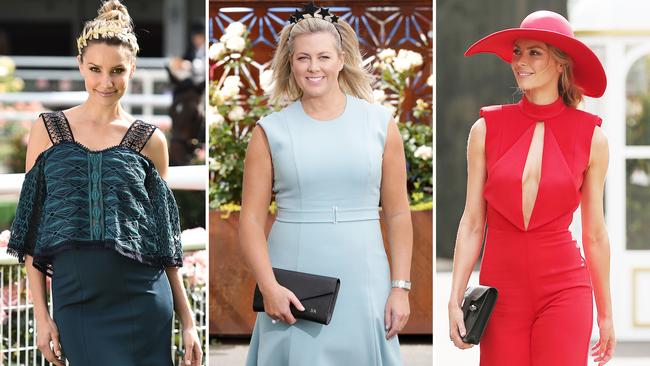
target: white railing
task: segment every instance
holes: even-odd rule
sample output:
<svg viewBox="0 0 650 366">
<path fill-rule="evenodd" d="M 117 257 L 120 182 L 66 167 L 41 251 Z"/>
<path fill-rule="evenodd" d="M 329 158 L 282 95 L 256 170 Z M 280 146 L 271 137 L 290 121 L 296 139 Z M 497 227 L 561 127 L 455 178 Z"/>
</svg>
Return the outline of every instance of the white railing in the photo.
<svg viewBox="0 0 650 366">
<path fill-rule="evenodd" d="M 28 291 L 28 281 L 23 266 L 19 264 L 16 258 L 5 254 L 0 254 L 0 364 L 8 366 L 39 365 L 44 366 L 49 364 L 41 355 L 36 345 L 34 310 Z M 207 303 L 207 285 L 196 286 L 193 291 L 188 287 L 188 295 L 191 307 L 195 315 L 196 326 L 203 346 L 204 355 L 208 348 Z M 182 327 L 174 313 L 172 339 L 172 352 L 174 364 L 182 365 Z M 203 242 L 189 243 L 183 245 L 184 251 L 190 253 L 205 249 L 207 244 Z M 51 291 L 48 291 L 48 305 L 52 313 Z"/>
<path fill-rule="evenodd" d="M 17 67 L 13 75 L 24 80 L 26 85 L 38 84 L 38 81 L 68 81 L 73 82 L 82 90 L 72 91 L 63 91 L 58 90 L 37 91 L 33 90 L 15 93 L 0 93 L 0 103 L 31 102 L 39 102 L 45 106 L 71 106 L 79 104 L 86 99 L 86 94 L 81 85 L 83 79 L 79 72 L 77 62 L 74 57 L 39 56 L 11 56 Z M 137 116 L 146 121 L 157 121 L 166 115 L 156 114 L 155 109 L 165 108 L 171 105 L 171 93 L 156 94 L 156 90 L 165 89 L 155 86 L 160 84 L 165 85 L 169 82 L 165 66 L 169 60 L 165 58 L 138 58 L 136 71 L 131 82 L 131 86 L 138 85 L 138 93 L 134 93 L 130 87 L 126 94 L 121 101 L 129 113 L 134 106 L 140 108 L 142 113 Z M 16 116 L 13 112 L 0 111 L 0 118 L 6 120 Z M 162 122 L 169 124 L 168 118 Z"/>
<path fill-rule="evenodd" d="M 171 189 L 190 190 L 206 190 L 208 170 L 207 165 L 191 165 L 189 166 L 175 166 L 169 167 L 167 182 Z M 24 173 L 17 173 L 13 174 L 0 174 L 0 195 L 7 194 L 18 194 L 22 186 L 24 179 Z"/>
<path fill-rule="evenodd" d="M 36 121 L 42 111 L 22 111 L 0 110 L 0 120 L 5 121 Z M 154 125 L 164 131 L 170 130 L 172 121 L 170 115 L 154 115 L 132 114 L 135 119 L 141 120 Z"/>
<path fill-rule="evenodd" d="M 10 103 L 23 102 L 30 102 L 37 101 L 46 106 L 52 105 L 63 106 L 73 106 L 83 103 L 87 98 L 87 92 L 83 91 L 58 91 L 56 92 L 26 92 L 6 93 L 0 94 L 0 102 Z M 121 104 L 126 106 L 139 105 L 145 105 L 153 107 L 168 107 L 172 101 L 171 95 L 133 94 L 128 94 L 120 99 Z"/>
</svg>

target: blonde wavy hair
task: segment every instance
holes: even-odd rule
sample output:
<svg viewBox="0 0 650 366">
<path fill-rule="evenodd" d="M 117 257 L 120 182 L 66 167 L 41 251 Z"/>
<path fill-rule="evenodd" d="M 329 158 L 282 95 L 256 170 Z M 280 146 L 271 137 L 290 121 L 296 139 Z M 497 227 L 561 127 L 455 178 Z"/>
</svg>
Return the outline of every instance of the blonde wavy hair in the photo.
<svg viewBox="0 0 650 366">
<path fill-rule="evenodd" d="M 583 98 L 583 90 L 575 83 L 573 69 L 573 63 L 570 57 L 564 52 L 558 48 L 548 44 L 550 54 L 557 63 L 561 65 L 563 70 L 558 81 L 558 92 L 564 103 L 568 106 L 577 107 Z"/>
<path fill-rule="evenodd" d="M 336 48 L 340 55 L 344 52 L 344 65 L 338 76 L 338 80 L 341 90 L 345 93 L 372 102 L 373 98 L 371 85 L 373 78 L 368 69 L 362 67 L 362 57 L 359 47 L 359 43 L 355 32 L 349 24 L 340 20 L 336 23 L 320 18 L 306 18 L 294 24 L 285 25 L 278 37 L 278 44 L 271 63 L 272 75 L 272 86 L 270 92 L 271 103 L 294 101 L 302 97 L 302 91 L 299 87 L 291 71 L 291 60 L 294 49 L 294 40 L 301 35 L 322 32 L 328 33 L 334 36 Z"/>
<path fill-rule="evenodd" d="M 83 59 L 83 55 L 85 50 L 89 45 L 97 43 L 105 43 L 111 45 L 122 45 L 127 47 L 131 52 L 134 61 L 139 49 L 136 36 L 133 30 L 133 22 L 125 6 L 118 0 L 110 0 L 103 3 L 98 12 L 98 16 L 94 19 L 86 22 L 80 35 L 77 39 L 77 44 L 79 56 Z"/>
</svg>

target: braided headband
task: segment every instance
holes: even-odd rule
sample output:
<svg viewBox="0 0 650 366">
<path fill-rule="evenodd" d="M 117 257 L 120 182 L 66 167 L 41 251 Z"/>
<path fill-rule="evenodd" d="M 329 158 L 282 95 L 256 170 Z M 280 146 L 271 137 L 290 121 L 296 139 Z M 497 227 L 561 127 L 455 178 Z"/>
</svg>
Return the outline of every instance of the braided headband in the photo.
<svg viewBox="0 0 650 366">
<path fill-rule="evenodd" d="M 338 22 L 339 17 L 331 13 L 328 8 L 316 7 L 313 2 L 310 4 L 305 6 L 301 11 L 296 9 L 294 13 L 290 16 L 289 21 L 293 26 L 289 32 L 290 34 L 294 24 L 296 24 L 300 21 L 306 19 L 304 15 L 308 15 L 312 18 L 321 19 L 331 22 L 333 24 L 339 23 Z M 342 36 L 336 24 L 334 27 L 339 34 L 342 43 Z"/>
<path fill-rule="evenodd" d="M 135 35 L 129 29 L 112 22 L 105 22 L 89 28 L 78 37 L 77 42 L 78 52 L 81 56 L 82 51 L 87 45 L 88 41 L 95 39 L 106 38 L 117 38 L 123 42 L 129 44 L 136 55 L 139 49 Z"/>
</svg>

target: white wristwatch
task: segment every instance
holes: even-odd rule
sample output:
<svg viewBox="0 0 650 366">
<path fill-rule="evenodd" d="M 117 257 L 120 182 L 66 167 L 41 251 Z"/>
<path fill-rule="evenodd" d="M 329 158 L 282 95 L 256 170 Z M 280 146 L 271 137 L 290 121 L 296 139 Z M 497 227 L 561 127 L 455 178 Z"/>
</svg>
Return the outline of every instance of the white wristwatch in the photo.
<svg viewBox="0 0 650 366">
<path fill-rule="evenodd" d="M 405 280 L 392 280 L 391 283 L 391 287 L 394 288 L 399 288 L 403 289 L 407 291 L 410 291 L 411 287 L 411 281 Z"/>
</svg>

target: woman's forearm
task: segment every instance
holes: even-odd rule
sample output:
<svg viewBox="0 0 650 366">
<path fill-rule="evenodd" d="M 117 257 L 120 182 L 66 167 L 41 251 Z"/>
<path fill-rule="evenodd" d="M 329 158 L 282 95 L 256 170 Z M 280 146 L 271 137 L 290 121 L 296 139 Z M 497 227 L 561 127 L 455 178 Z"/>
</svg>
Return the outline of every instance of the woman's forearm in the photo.
<svg viewBox="0 0 650 366">
<path fill-rule="evenodd" d="M 606 231 L 596 236 L 591 237 L 587 235 L 583 235 L 583 241 L 586 260 L 591 279 L 599 319 L 612 318 L 612 311 L 610 285 L 610 246 L 608 237 Z"/>
<path fill-rule="evenodd" d="M 244 214 L 240 216 L 240 222 L 239 239 L 242 252 L 262 293 L 264 293 L 270 288 L 278 284 L 273 273 L 264 230 L 264 225 L 258 221 Z"/>
<path fill-rule="evenodd" d="M 410 280 L 410 274 L 412 257 L 413 237 L 412 220 L 411 222 L 410 209 L 386 218 L 386 223 L 387 233 L 391 254 L 391 278 L 394 280 Z"/>
<path fill-rule="evenodd" d="M 26 272 L 29 284 L 29 288 L 34 308 L 35 318 L 39 321 L 48 317 L 49 317 L 49 311 L 47 303 L 47 297 L 45 275 L 33 266 L 33 257 L 28 255 L 27 254 L 25 261 Z"/>
<path fill-rule="evenodd" d="M 167 267 L 165 270 L 171 287 L 174 306 L 175 311 L 179 317 L 184 328 L 190 328 L 195 326 L 194 316 L 191 310 L 189 302 L 179 268 L 175 267 Z"/>
<path fill-rule="evenodd" d="M 472 224 L 468 223 L 463 217 L 459 225 L 454 253 L 452 276 L 452 286 L 449 306 L 460 306 L 463 298 L 466 287 L 474 267 L 479 257 L 485 231 L 485 222 Z"/>
</svg>

